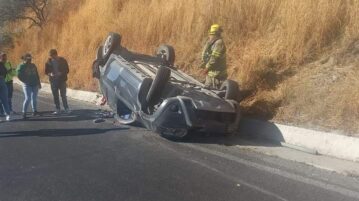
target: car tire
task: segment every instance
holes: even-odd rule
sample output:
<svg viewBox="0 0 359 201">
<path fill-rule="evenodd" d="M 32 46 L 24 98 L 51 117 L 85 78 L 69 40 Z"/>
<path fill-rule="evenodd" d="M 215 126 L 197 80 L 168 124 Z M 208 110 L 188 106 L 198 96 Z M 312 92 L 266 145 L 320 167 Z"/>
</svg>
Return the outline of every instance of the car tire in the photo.
<svg viewBox="0 0 359 201">
<path fill-rule="evenodd" d="M 165 63 L 169 65 L 170 66 L 174 66 L 175 60 L 175 51 L 173 47 L 169 45 L 160 45 L 156 51 L 156 56 L 160 58 L 164 59 Z"/>
<path fill-rule="evenodd" d="M 92 77 L 98 79 L 100 79 L 100 64 L 99 60 L 95 60 L 92 65 Z"/>
<path fill-rule="evenodd" d="M 97 48 L 96 60 L 96 62 L 97 60 L 100 65 L 104 65 L 105 64 L 104 61 L 102 53 L 103 55 L 103 47 L 102 45 Z"/>
<path fill-rule="evenodd" d="M 223 97 L 227 100 L 236 100 L 238 99 L 239 91 L 239 87 L 238 83 L 232 80 L 226 80 L 222 85 L 220 89 L 221 90 L 225 91 L 225 96 Z"/>
<path fill-rule="evenodd" d="M 228 128 L 228 132 L 224 135 L 227 136 L 231 136 L 235 135 L 239 132 L 240 124 L 241 119 L 242 121 L 242 116 L 239 104 L 237 101 L 233 100 L 228 100 L 227 102 L 229 103 L 235 108 L 236 114 L 234 121 Z"/>
<path fill-rule="evenodd" d="M 146 101 L 147 96 L 152 84 L 153 80 L 154 79 L 149 78 L 145 78 L 142 82 L 142 83 L 139 90 L 138 97 L 138 101 L 141 107 L 142 112 L 143 111 L 147 111 L 148 106 L 147 99 Z"/>
<path fill-rule="evenodd" d="M 92 76 L 95 78 L 100 79 L 100 66 L 104 65 L 102 57 L 102 52 L 103 46 L 99 46 L 97 49 L 96 59 L 93 61 L 92 68 Z"/>
<path fill-rule="evenodd" d="M 111 32 L 106 39 L 103 46 L 102 51 L 102 58 L 104 63 L 106 63 L 110 56 L 114 51 L 115 50 L 121 46 L 121 35 L 117 33 L 113 33 Z"/>
<path fill-rule="evenodd" d="M 158 104 L 161 99 L 161 97 L 162 93 L 166 86 L 170 78 L 171 72 L 172 71 L 168 68 L 163 66 L 160 66 L 157 71 L 156 75 L 153 81 L 146 97 L 146 101 L 149 107 L 156 106 L 154 105 Z"/>
<path fill-rule="evenodd" d="M 96 60 L 103 59 L 102 54 L 103 49 L 103 45 L 101 45 L 97 48 L 96 55 Z"/>
<path fill-rule="evenodd" d="M 190 131 L 187 129 L 179 129 L 175 131 L 178 134 L 180 131 L 180 135 L 178 136 L 173 135 L 172 133 L 170 134 L 168 134 L 162 131 L 156 131 L 160 136 L 168 140 L 178 142 L 182 142 L 186 141 L 189 137 L 190 136 L 189 133 Z"/>
<path fill-rule="evenodd" d="M 131 110 L 122 102 L 119 99 L 117 102 L 117 111 L 115 117 L 116 120 L 121 124 L 125 125 L 129 125 L 134 124 L 137 120 L 136 114 Z"/>
</svg>

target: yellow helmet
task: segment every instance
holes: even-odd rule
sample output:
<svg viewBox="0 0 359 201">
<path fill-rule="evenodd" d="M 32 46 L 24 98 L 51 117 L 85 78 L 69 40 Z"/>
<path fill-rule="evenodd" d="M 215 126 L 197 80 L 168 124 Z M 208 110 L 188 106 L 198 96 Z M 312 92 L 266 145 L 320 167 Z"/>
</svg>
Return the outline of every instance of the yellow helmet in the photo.
<svg viewBox="0 0 359 201">
<path fill-rule="evenodd" d="M 221 26 L 218 24 L 213 24 L 210 28 L 209 34 L 212 35 L 220 34 L 223 30 Z"/>
</svg>

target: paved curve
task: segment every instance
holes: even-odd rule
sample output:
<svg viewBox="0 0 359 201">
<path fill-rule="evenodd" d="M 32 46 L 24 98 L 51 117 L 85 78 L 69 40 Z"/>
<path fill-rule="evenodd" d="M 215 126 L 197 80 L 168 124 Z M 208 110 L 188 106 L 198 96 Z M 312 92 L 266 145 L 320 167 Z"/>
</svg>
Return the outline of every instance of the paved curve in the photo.
<svg viewBox="0 0 359 201">
<path fill-rule="evenodd" d="M 187 142 L 177 143 L 166 140 L 142 128 L 115 125 L 111 120 L 96 125 L 92 121 L 96 116 L 96 108 L 88 104 L 71 100 L 73 114 L 65 116 L 53 116 L 49 112 L 52 108 L 52 99 L 42 93 L 39 103 L 43 116 L 31 119 L 25 122 L 18 120 L 0 123 L 0 201 L 7 201 L 112 201 L 117 200 L 170 201 L 203 201 L 278 200 L 319 201 L 359 200 L 359 182 L 355 179 L 316 169 L 312 167 L 240 149 L 236 145 L 247 146 L 235 137 L 229 139 L 218 136 L 208 136 L 198 135 L 193 137 Z M 15 104 L 20 106 L 22 99 L 21 93 L 15 92 Z"/>
</svg>

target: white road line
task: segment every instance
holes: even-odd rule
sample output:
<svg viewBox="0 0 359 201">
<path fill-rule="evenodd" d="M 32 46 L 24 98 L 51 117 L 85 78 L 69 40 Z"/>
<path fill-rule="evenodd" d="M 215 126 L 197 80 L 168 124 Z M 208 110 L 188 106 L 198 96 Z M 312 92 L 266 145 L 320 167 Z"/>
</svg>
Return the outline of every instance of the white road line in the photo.
<svg viewBox="0 0 359 201">
<path fill-rule="evenodd" d="M 282 201 L 288 201 L 288 200 L 276 194 L 262 188 L 258 186 L 251 184 L 240 179 L 234 179 L 225 174 L 217 169 L 210 167 L 205 164 L 195 160 L 186 159 L 189 161 L 196 164 L 208 169 L 219 174 L 229 180 L 231 180 L 239 183 L 241 183 L 236 185 L 238 186 L 243 185 L 260 192 L 264 194 L 275 198 Z"/>
<path fill-rule="evenodd" d="M 291 173 L 286 171 L 275 168 L 269 167 L 237 157 L 229 154 L 225 154 L 220 152 L 201 147 L 197 145 L 187 144 L 181 144 L 181 145 L 189 147 L 193 149 L 197 150 L 223 158 L 251 167 L 264 171 L 269 172 L 269 173 L 283 177 L 310 185 L 329 191 L 338 193 L 344 196 L 349 197 L 355 198 L 359 200 L 359 192 L 354 191 L 335 185 L 326 183 L 316 180 L 309 178 L 296 174 Z"/>
</svg>

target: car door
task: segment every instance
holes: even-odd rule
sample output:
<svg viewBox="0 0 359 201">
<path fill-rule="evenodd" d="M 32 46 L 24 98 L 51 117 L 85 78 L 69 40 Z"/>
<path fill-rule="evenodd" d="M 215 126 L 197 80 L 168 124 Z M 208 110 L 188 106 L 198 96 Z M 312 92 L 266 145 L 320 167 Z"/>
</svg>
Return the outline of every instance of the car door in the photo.
<svg viewBox="0 0 359 201">
<path fill-rule="evenodd" d="M 109 103 L 113 108 L 117 108 L 117 102 L 120 101 L 124 103 L 127 107 L 133 111 L 138 111 L 139 107 L 137 104 L 138 91 L 142 80 L 138 78 L 135 74 L 136 74 L 131 67 L 130 64 L 117 58 L 114 58 L 109 60 L 105 73 L 103 77 L 104 83 L 108 88 L 107 95 Z"/>
</svg>

